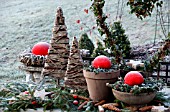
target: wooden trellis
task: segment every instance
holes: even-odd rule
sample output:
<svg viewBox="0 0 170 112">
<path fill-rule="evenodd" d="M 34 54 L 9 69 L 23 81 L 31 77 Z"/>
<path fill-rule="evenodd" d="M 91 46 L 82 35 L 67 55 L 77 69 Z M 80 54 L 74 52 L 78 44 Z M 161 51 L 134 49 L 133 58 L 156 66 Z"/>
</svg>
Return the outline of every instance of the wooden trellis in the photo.
<svg viewBox="0 0 170 112">
<path fill-rule="evenodd" d="M 156 16 L 155 31 L 154 44 L 154 46 L 156 41 L 157 35 L 158 27 L 157 27 L 160 22 L 160 27 L 161 25 L 162 32 L 165 37 L 167 37 L 169 32 L 170 32 L 170 0 L 163 0 L 163 8 L 162 6 L 159 10 L 157 7 Z"/>
<path fill-rule="evenodd" d="M 164 81 L 168 84 L 166 85 L 170 85 L 170 62 L 166 62 L 160 61 L 158 67 L 158 69 L 154 69 L 155 72 L 157 72 L 156 75 L 152 74 L 151 77 L 157 77 L 157 79 L 161 78 L 165 80 Z"/>
<path fill-rule="evenodd" d="M 165 29 L 165 33 L 167 36 L 170 31 L 170 1 L 168 0 L 164 0 L 164 7 L 162 8 L 162 12 L 164 12 L 162 20 L 163 25 Z"/>
</svg>

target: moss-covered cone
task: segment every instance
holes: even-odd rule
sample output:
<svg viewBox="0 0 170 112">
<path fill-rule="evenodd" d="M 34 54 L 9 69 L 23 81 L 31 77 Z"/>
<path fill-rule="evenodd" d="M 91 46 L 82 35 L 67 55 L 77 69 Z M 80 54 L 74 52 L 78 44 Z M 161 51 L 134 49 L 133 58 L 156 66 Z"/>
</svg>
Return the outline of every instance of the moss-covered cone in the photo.
<svg viewBox="0 0 170 112">
<path fill-rule="evenodd" d="M 83 33 L 80 38 L 79 41 L 79 49 L 86 49 L 90 51 L 90 56 L 92 54 L 94 49 L 94 45 L 90 39 L 89 38 L 87 34 L 88 33 Z"/>
</svg>

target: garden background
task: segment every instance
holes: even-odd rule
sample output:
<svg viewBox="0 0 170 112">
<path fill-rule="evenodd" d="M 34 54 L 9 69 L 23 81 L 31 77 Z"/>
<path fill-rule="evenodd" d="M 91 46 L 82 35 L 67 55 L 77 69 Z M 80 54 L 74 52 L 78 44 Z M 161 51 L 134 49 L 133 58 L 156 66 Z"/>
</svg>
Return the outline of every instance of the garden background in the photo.
<svg viewBox="0 0 170 112">
<path fill-rule="evenodd" d="M 1 81 L 0 82 L 14 80 L 20 80 L 25 78 L 25 72 L 18 69 L 18 66 L 22 64 L 18 61 L 18 55 L 25 50 L 29 50 L 32 46 L 38 42 L 42 41 L 49 42 L 51 38 L 52 34 L 52 29 L 56 11 L 57 6 L 61 6 L 63 10 L 66 24 L 68 29 L 68 35 L 70 39 L 70 44 L 73 37 L 76 36 L 78 39 L 83 32 L 88 32 L 89 37 L 96 44 L 96 38 L 100 38 L 97 30 L 95 21 L 93 13 L 89 9 L 87 14 L 83 9 L 88 9 L 91 5 L 91 0 L 31 0 L 0 0 L 1 4 L 0 5 L 0 49 L 0 77 Z M 122 15 L 122 24 L 129 39 L 131 43 L 131 46 L 144 45 L 149 44 L 153 44 L 154 40 L 155 33 L 156 13 L 152 13 L 152 17 L 148 17 L 142 21 L 133 14 L 129 14 L 130 8 L 126 4 L 127 1 L 123 0 L 106 0 L 104 12 L 108 15 L 108 22 L 112 23 Z M 162 33 L 161 27 L 159 23 L 158 24 L 157 37 L 156 42 L 161 41 L 164 37 Z M 77 20 L 80 20 L 80 23 L 77 23 Z"/>
</svg>

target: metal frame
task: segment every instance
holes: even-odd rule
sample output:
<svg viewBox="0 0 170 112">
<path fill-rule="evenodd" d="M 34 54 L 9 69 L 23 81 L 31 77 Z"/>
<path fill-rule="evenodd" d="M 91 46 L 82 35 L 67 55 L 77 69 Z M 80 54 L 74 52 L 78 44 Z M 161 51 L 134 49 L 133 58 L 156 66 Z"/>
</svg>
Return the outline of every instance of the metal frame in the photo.
<svg viewBox="0 0 170 112">
<path fill-rule="evenodd" d="M 161 78 L 165 78 L 165 82 L 167 83 L 170 83 L 170 82 L 168 82 L 168 78 L 170 78 L 170 68 L 169 70 L 170 66 L 170 62 L 161 62 L 163 61 L 159 62 L 158 68 L 157 75 L 152 75 L 152 77 L 157 77 L 157 79 Z M 165 76 L 160 75 L 161 72 L 165 72 Z M 165 65 L 165 69 L 161 69 L 162 64 L 163 65 Z"/>
<path fill-rule="evenodd" d="M 162 11 L 163 16 L 162 19 L 162 23 L 164 27 L 166 35 L 168 35 L 168 34 L 170 31 L 170 0 L 165 0 L 163 1 L 164 5 Z"/>
</svg>

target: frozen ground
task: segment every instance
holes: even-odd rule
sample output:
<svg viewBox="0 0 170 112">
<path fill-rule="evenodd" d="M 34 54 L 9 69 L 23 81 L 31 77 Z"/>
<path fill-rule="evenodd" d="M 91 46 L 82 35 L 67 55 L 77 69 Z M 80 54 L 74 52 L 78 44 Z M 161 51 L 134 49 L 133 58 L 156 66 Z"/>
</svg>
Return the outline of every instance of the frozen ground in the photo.
<svg viewBox="0 0 170 112">
<path fill-rule="evenodd" d="M 25 73 L 17 68 L 21 64 L 18 60 L 18 54 L 23 51 L 32 47 L 36 43 L 42 41 L 50 42 L 51 36 L 51 30 L 53 26 L 53 22 L 55 17 L 55 12 L 57 7 L 60 6 L 63 8 L 66 24 L 68 28 L 68 34 L 71 42 L 73 36 L 79 37 L 83 32 L 87 32 L 95 44 L 95 39 L 99 35 L 96 30 L 92 30 L 91 36 L 90 34 L 92 27 L 95 26 L 95 21 L 91 10 L 87 15 L 84 11 L 84 9 L 88 9 L 91 4 L 91 0 L 0 0 L 0 44 L 0 77 L 1 81 L 3 80 L 20 79 L 24 79 Z M 133 15 L 129 14 L 129 7 L 125 6 L 123 10 L 123 20 L 122 18 L 123 26 L 126 31 L 126 33 L 129 37 L 132 46 L 137 45 L 143 45 L 147 43 L 153 43 L 155 24 L 155 14 L 153 14 L 152 18 L 147 18 L 146 20 L 142 21 L 138 19 Z M 111 23 L 115 20 L 117 12 L 118 0 L 106 0 L 106 5 L 105 10 L 106 14 L 110 14 L 109 19 L 108 17 L 108 22 Z M 160 27 L 158 27 L 157 37 L 159 38 L 157 41 L 161 40 L 163 38 L 162 36 Z M 80 19 L 81 23 L 77 25 L 76 20 Z M 82 26 L 83 30 L 80 30 Z"/>
</svg>

